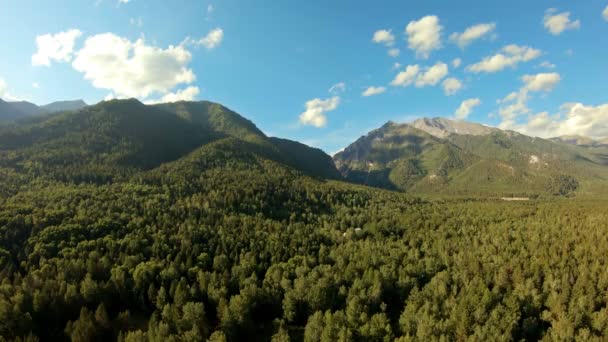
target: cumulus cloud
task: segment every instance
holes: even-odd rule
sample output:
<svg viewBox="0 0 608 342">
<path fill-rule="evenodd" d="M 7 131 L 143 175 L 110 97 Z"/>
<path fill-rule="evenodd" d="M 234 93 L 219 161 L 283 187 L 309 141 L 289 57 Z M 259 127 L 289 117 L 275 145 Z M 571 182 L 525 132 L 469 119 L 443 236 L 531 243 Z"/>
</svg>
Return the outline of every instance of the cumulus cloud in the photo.
<svg viewBox="0 0 608 342">
<path fill-rule="evenodd" d="M 72 60 L 76 39 L 82 35 L 81 31 L 77 29 L 71 29 L 66 31 L 53 34 L 47 34 L 41 35 L 36 38 L 37 51 L 31 58 L 32 65 L 37 66 L 50 66 L 51 61 L 68 62 Z"/>
<path fill-rule="evenodd" d="M 381 44 L 385 44 L 387 46 L 393 46 L 395 41 L 395 37 L 394 36 L 391 32 L 391 30 L 379 30 L 374 33 L 372 40 L 373 42 Z"/>
<path fill-rule="evenodd" d="M 340 97 L 336 96 L 324 100 L 317 98 L 307 101 L 305 105 L 306 109 L 299 117 L 301 123 L 305 125 L 311 125 L 315 127 L 323 127 L 327 125 L 327 120 L 326 113 L 335 110 L 338 106 L 340 102 Z"/>
<path fill-rule="evenodd" d="M 486 57 L 479 62 L 468 66 L 467 71 L 478 73 L 484 72 L 489 73 L 497 72 L 509 67 L 513 67 L 522 62 L 526 62 L 538 58 L 541 54 L 540 50 L 525 46 L 520 46 L 513 44 L 502 47 L 501 52 L 491 56 Z"/>
<path fill-rule="evenodd" d="M 530 91 L 534 92 L 541 91 L 550 91 L 560 82 L 561 78 L 558 73 L 541 73 L 533 75 L 524 75 L 521 80 L 525 83 L 525 87 Z"/>
<path fill-rule="evenodd" d="M 560 35 L 563 31 L 567 30 L 576 29 L 580 28 L 580 21 L 578 20 L 570 21 L 570 12 L 555 13 L 558 11 L 552 7 L 545 12 L 545 15 L 543 21 L 544 26 L 551 34 L 556 35 Z"/>
<path fill-rule="evenodd" d="M 485 23 L 472 26 L 468 28 L 462 33 L 454 33 L 450 36 L 450 40 L 461 48 L 464 48 L 471 43 L 476 40 L 482 38 L 487 35 L 491 33 L 495 30 L 496 24 L 494 23 Z"/>
<path fill-rule="evenodd" d="M 455 58 L 452 62 L 452 66 L 455 68 L 457 68 L 461 65 L 462 61 L 460 58 Z"/>
<path fill-rule="evenodd" d="M 175 92 L 168 93 L 161 97 L 160 100 L 152 100 L 144 102 L 147 104 L 164 103 L 168 103 L 182 101 L 194 101 L 200 92 L 199 88 L 195 86 L 190 86 L 186 88 L 178 90 Z"/>
<path fill-rule="evenodd" d="M 444 93 L 448 96 L 454 95 L 455 94 L 462 88 L 462 84 L 460 80 L 457 79 L 452 77 L 453 78 L 447 78 L 447 79 L 443 81 L 442 85 L 444 90 Z"/>
<path fill-rule="evenodd" d="M 481 100 L 478 98 L 472 98 L 463 101 L 454 114 L 455 118 L 459 120 L 463 120 L 467 118 L 473 110 L 476 107 L 481 104 Z"/>
<path fill-rule="evenodd" d="M 608 21 L 608 6 L 607 6 L 602 13 L 602 15 L 604 19 L 604 20 Z"/>
<path fill-rule="evenodd" d="M 420 88 L 421 87 L 437 85 L 448 73 L 448 65 L 442 62 L 438 62 L 434 65 L 426 68 L 422 70 L 419 65 L 408 65 L 405 70 L 398 73 L 391 83 L 390 85 L 406 87 L 414 83 L 416 87 Z"/>
<path fill-rule="evenodd" d="M 441 48 L 441 35 L 442 27 L 439 23 L 439 18 L 433 15 L 431 16 L 426 16 L 416 21 L 411 21 L 406 27 L 405 31 L 408 38 L 408 47 L 416 52 L 416 57 L 427 59 L 432 51 Z"/>
<path fill-rule="evenodd" d="M 187 67 L 191 60 L 191 54 L 182 46 L 170 46 L 165 49 L 149 45 L 141 38 L 134 42 L 111 33 L 105 33 L 88 37 L 82 49 L 78 51 L 72 65 L 74 69 L 84 74 L 84 78 L 90 81 L 95 88 L 112 90 L 115 97 L 128 97 L 147 98 L 152 95 L 163 95 L 170 92 L 179 85 L 192 83 L 196 78 L 192 70 Z"/>
<path fill-rule="evenodd" d="M 400 86 L 404 87 L 408 86 L 414 82 L 419 72 L 420 68 L 418 65 L 408 65 L 405 70 L 398 73 L 391 83 L 391 85 L 396 86 Z"/>
<path fill-rule="evenodd" d="M 433 86 L 440 82 L 448 73 L 448 65 L 442 62 L 437 62 L 434 66 L 427 68 L 425 72 L 420 73 L 416 81 L 415 86 L 418 87 Z"/>
<path fill-rule="evenodd" d="M 215 48 L 220 45 L 223 40 L 224 36 L 224 31 L 220 28 L 216 28 L 212 30 L 208 33 L 208 34 L 197 41 L 194 41 L 194 44 L 199 45 L 201 45 L 208 49 L 212 49 Z"/>
<path fill-rule="evenodd" d="M 401 51 L 397 48 L 393 48 L 395 41 L 395 37 L 390 30 L 386 30 L 382 29 L 384 30 L 379 30 L 374 33 L 372 40 L 375 43 L 382 44 L 389 48 L 387 52 L 389 56 L 394 57 L 398 57 Z"/>
<path fill-rule="evenodd" d="M 336 93 L 343 92 L 346 90 L 346 86 L 345 82 L 340 82 L 331 86 L 328 90 L 329 93 Z"/>
<path fill-rule="evenodd" d="M 553 115 L 543 112 L 528 116 L 524 122 L 520 123 L 511 122 L 505 125 L 506 128 L 516 130 L 525 134 L 546 138 L 567 135 L 578 135 L 590 137 L 596 139 L 600 139 L 608 137 L 608 104 L 603 104 L 596 106 L 579 103 L 566 103 L 560 107 L 560 112 Z"/>
<path fill-rule="evenodd" d="M 386 88 L 381 86 L 382 87 L 378 87 L 370 86 L 362 93 L 362 96 L 368 97 L 384 93 L 386 90 Z"/>
<path fill-rule="evenodd" d="M 518 117 L 526 114 L 530 114 L 531 110 L 528 108 L 527 104 L 531 97 L 530 93 L 539 92 L 550 92 L 561 80 L 561 76 L 557 73 L 541 73 L 533 75 L 524 75 L 521 79 L 524 84 L 518 91 L 510 93 L 504 98 L 497 102 L 501 105 L 499 111 L 502 121 L 499 127 L 505 129 L 512 129 L 516 122 Z"/>
</svg>

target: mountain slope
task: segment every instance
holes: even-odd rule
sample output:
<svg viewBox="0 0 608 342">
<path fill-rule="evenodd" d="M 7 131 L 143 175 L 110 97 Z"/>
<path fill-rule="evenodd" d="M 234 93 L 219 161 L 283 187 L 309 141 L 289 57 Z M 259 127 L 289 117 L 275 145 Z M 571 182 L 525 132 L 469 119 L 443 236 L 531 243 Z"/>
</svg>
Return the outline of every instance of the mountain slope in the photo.
<svg viewBox="0 0 608 342">
<path fill-rule="evenodd" d="M 35 104 L 25 101 L 17 101 L 13 102 L 8 103 L 26 116 L 31 116 L 43 114 L 46 112 Z"/>
<path fill-rule="evenodd" d="M 587 137 L 576 135 L 566 135 L 562 136 L 556 137 L 549 139 L 550 140 L 556 142 L 568 144 L 578 146 L 589 146 L 594 147 L 604 145 L 600 142 Z"/>
<path fill-rule="evenodd" d="M 70 101 L 58 101 L 50 103 L 46 105 L 40 106 L 40 107 L 44 112 L 49 113 L 59 112 L 66 111 L 75 111 L 83 108 L 88 105 L 82 100 L 72 100 Z"/>
<path fill-rule="evenodd" d="M 608 151 L 596 148 L 590 148 L 526 136 L 513 131 L 505 131 L 477 124 L 438 118 L 418 120 L 410 124 L 389 123 L 359 139 L 333 158 L 343 176 L 353 182 L 422 194 L 436 193 L 466 195 L 498 196 L 517 195 L 541 195 L 545 194 L 566 195 L 576 191 L 583 192 L 600 191 L 608 186 Z"/>
<path fill-rule="evenodd" d="M 13 106 L 8 102 L 4 101 L 0 98 L 0 123 L 5 122 L 9 122 L 17 119 L 23 116 L 25 114 L 17 108 Z"/>
<path fill-rule="evenodd" d="M 457 120 L 452 120 L 438 117 L 440 118 L 423 118 L 416 120 L 409 124 L 411 126 L 434 136 L 441 138 L 447 137 L 451 134 L 468 135 L 486 135 L 499 130 L 495 128 L 486 126 L 480 124 Z"/>
<path fill-rule="evenodd" d="M 248 120 L 220 105 L 208 102 L 184 102 L 164 105 L 146 106 L 135 99 L 107 101 L 72 112 L 66 112 L 38 118 L 0 129 L 0 168 L 5 168 L 18 173 L 64 181 L 81 182 L 106 182 L 130 177 L 138 173 L 184 157 L 194 150 L 212 142 L 231 137 L 253 144 L 256 154 L 314 176 L 329 178 L 339 176 L 329 156 L 320 151 L 296 143 L 270 139 Z"/>
</svg>

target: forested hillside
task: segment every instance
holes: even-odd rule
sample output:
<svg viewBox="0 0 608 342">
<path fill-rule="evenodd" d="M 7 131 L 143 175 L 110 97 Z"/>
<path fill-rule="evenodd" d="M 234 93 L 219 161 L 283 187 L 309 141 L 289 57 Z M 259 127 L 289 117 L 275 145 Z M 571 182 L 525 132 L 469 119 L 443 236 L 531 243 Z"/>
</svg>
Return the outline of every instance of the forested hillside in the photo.
<svg viewBox="0 0 608 342">
<path fill-rule="evenodd" d="M 547 140 L 523 135 L 513 131 L 504 131 L 478 124 L 439 118 L 430 119 L 425 118 L 406 124 L 388 123 L 362 137 L 334 156 L 334 160 L 343 177 L 352 182 L 390 189 L 400 190 L 419 195 L 436 195 L 497 197 L 506 196 L 541 197 L 564 196 L 605 196 L 608 186 L 608 149 L 605 145 L 595 144 L 579 139 L 579 145 L 566 138 Z"/>
<path fill-rule="evenodd" d="M 338 176 L 327 154 L 295 142 L 266 137 L 254 124 L 222 106 L 207 102 L 146 106 L 134 100 L 106 102 L 74 112 L 29 121 L 0 131 L 0 340 L 45 341 L 308 341 L 551 340 L 603 340 L 608 333 L 608 274 L 608 249 L 606 201 L 558 197 L 517 203 L 474 198 L 425 200 L 407 194 L 325 179 Z M 432 154 L 449 153 L 432 145 L 438 138 L 422 133 L 415 140 Z M 458 160 L 474 164 L 478 157 L 462 152 Z M 453 164 L 443 166 L 448 174 Z M 452 151 L 463 151 L 455 144 Z"/>
</svg>

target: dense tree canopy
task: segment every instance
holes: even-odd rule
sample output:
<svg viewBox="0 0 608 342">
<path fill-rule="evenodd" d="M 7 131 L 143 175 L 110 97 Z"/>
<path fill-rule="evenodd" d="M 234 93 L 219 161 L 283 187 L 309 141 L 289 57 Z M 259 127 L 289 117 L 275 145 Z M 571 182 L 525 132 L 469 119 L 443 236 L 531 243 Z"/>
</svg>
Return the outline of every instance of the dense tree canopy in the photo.
<svg viewBox="0 0 608 342">
<path fill-rule="evenodd" d="M 420 199 L 401 193 L 309 177 L 310 171 L 292 168 L 305 157 L 314 159 L 315 151 L 292 157 L 291 163 L 282 163 L 268 142 L 226 136 L 214 137 L 200 147 L 177 144 L 186 155 L 152 163 L 127 158 L 118 163 L 113 157 L 138 150 L 127 140 L 118 148 L 95 152 L 96 143 L 69 146 L 86 158 L 80 163 L 68 158 L 72 153 L 53 144 L 73 136 L 61 132 L 61 139 L 0 148 L 0 340 L 149 341 L 294 341 L 575 340 L 604 340 L 608 333 L 608 266 L 607 201 L 561 198 L 516 202 L 482 199 Z M 282 140 L 279 150 L 305 148 Z M 16 132 L 22 137 L 40 126 L 28 126 Z"/>
</svg>

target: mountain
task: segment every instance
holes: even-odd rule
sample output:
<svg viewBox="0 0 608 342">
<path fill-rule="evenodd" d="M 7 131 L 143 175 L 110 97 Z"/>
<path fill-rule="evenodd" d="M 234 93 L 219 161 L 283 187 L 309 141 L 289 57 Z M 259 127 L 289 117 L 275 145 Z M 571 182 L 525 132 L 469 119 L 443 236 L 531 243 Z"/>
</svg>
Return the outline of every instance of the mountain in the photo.
<svg viewBox="0 0 608 342">
<path fill-rule="evenodd" d="M 591 193 L 605 190 L 608 186 L 608 152 L 559 142 L 526 136 L 512 131 L 505 131 L 477 124 L 440 118 L 429 119 L 425 118 L 406 124 L 398 124 L 390 122 L 360 138 L 334 157 L 335 164 L 344 177 L 352 182 L 420 194 L 436 194 L 498 196 L 568 195 L 574 193 Z"/>
<path fill-rule="evenodd" d="M 9 102 L 9 103 L 12 107 L 17 109 L 17 110 L 25 115 L 25 116 L 38 115 L 45 113 L 45 110 L 42 109 L 35 104 L 30 102 L 24 101 L 15 101 L 13 102 Z"/>
<path fill-rule="evenodd" d="M 74 111 L 83 108 L 88 105 L 84 101 L 80 100 L 68 101 L 61 101 L 55 102 L 42 106 L 37 106 L 36 104 L 25 101 L 18 101 L 8 102 L 0 99 L 0 123 L 5 122 L 9 122 L 17 120 L 41 115 L 51 113 L 66 111 Z"/>
<path fill-rule="evenodd" d="M 497 131 L 498 129 L 475 123 L 457 120 L 453 120 L 438 117 L 434 118 L 422 118 L 414 121 L 409 125 L 436 137 L 445 138 L 451 134 L 468 135 L 487 135 Z"/>
<path fill-rule="evenodd" d="M 0 129 L 0 167 L 6 167 L 17 173 L 63 181 L 103 183 L 128 178 L 140 172 L 156 168 L 163 164 L 177 160 L 211 143 L 228 139 L 224 147 L 242 148 L 258 158 L 277 162 L 307 175 L 324 178 L 340 178 L 330 157 L 321 151 L 295 142 L 268 137 L 250 121 L 221 105 L 209 102 L 180 102 L 158 105 L 146 105 L 134 99 L 107 101 L 72 112 L 66 112 L 40 117 Z"/>
<path fill-rule="evenodd" d="M 51 113 L 65 111 L 73 111 L 81 109 L 88 105 L 82 100 L 73 100 L 71 101 L 59 101 L 50 103 L 39 107 L 46 113 Z"/>
<path fill-rule="evenodd" d="M 19 110 L 19 109 L 13 106 L 8 102 L 4 101 L 0 98 L 0 123 L 12 121 L 24 115 L 24 113 Z"/>
<path fill-rule="evenodd" d="M 605 143 L 598 141 L 592 139 L 587 137 L 576 135 L 566 135 L 562 136 L 556 137 L 549 139 L 556 142 L 579 146 L 586 146 L 595 147 L 605 145 Z"/>
</svg>

